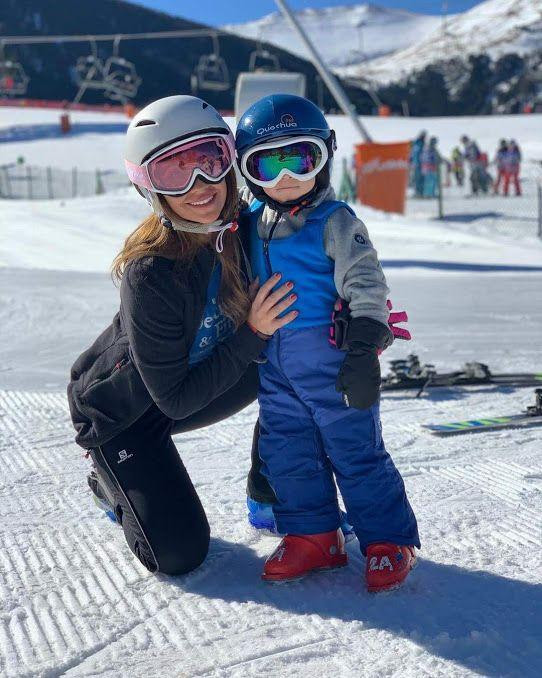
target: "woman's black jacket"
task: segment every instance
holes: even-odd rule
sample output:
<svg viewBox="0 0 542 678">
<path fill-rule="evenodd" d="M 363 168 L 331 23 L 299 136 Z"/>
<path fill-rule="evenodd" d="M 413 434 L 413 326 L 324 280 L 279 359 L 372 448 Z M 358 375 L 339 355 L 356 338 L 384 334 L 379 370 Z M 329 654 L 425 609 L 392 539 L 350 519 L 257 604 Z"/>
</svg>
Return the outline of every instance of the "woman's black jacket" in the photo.
<svg viewBox="0 0 542 678">
<path fill-rule="evenodd" d="M 265 342 L 244 323 L 229 339 L 218 345 L 209 357 L 189 369 L 188 356 L 203 315 L 209 281 L 216 255 L 208 248 L 201 248 L 188 272 L 183 271 L 178 262 L 159 256 L 150 256 L 131 262 L 127 266 L 122 279 L 120 291 L 120 308 L 112 323 L 76 361 L 71 370 L 68 397 L 72 420 L 77 432 L 76 442 L 86 449 L 102 445 L 129 426 L 144 413 L 153 401 L 170 419 L 182 419 L 201 409 L 236 383 L 265 347 Z"/>
</svg>

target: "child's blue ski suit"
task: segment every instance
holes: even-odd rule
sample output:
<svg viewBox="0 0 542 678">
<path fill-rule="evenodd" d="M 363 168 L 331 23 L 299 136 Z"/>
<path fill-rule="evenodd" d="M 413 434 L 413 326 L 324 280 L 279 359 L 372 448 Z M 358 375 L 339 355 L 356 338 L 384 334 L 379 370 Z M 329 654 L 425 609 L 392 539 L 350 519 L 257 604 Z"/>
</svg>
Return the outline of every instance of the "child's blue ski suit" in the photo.
<svg viewBox="0 0 542 678">
<path fill-rule="evenodd" d="M 323 242 L 326 222 L 336 209 L 348 207 L 345 203 L 332 200 L 321 203 L 310 212 L 303 227 L 291 236 L 265 242 L 258 236 L 258 221 L 264 206 L 255 201 L 246 215 L 251 231 L 251 264 L 254 276 L 258 275 L 262 284 L 275 272 L 281 272 L 283 281 L 292 280 L 298 300 L 293 307 L 299 311 L 299 317 L 273 335 L 266 350 L 267 362 L 260 365 L 260 456 L 263 462 L 262 471 L 275 491 L 278 500 L 274 508 L 278 532 L 294 534 L 317 534 L 337 529 L 341 522 L 334 478 L 334 474 L 363 552 L 369 543 L 386 542 L 419 546 L 416 520 L 405 493 L 403 481 L 386 450 L 382 438 L 378 403 L 366 410 L 348 408 L 335 388 L 336 378 L 345 355 L 328 342 L 331 315 L 337 294 L 334 278 L 334 261 L 326 255 Z"/>
</svg>

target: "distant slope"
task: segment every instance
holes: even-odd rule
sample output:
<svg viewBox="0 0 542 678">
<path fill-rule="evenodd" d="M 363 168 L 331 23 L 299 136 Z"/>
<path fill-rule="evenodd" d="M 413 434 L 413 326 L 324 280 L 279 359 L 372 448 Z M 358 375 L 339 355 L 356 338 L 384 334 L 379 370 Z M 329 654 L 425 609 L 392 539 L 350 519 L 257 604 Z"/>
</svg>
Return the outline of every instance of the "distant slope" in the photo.
<svg viewBox="0 0 542 678">
<path fill-rule="evenodd" d="M 526 54 L 542 48 L 542 0 L 487 0 L 468 11 L 449 18 L 444 32 L 442 25 L 413 45 L 364 64 L 352 65 L 337 70 L 341 75 L 356 76 L 363 75 L 381 83 L 395 81 L 415 71 L 442 60 L 449 60 L 453 58 L 463 58 L 468 55 L 486 53 L 495 58 L 507 53 Z"/>
<path fill-rule="evenodd" d="M 379 84 L 397 81 L 434 63 L 488 52 L 494 59 L 508 53 L 528 54 L 542 47 L 542 0 L 488 0 L 465 12 L 449 16 L 444 23 L 442 16 L 429 16 L 367 4 L 303 10 L 295 13 L 326 61 L 340 76 L 370 79 Z M 272 43 L 305 57 L 305 48 L 280 13 L 272 13 L 257 21 L 223 27 L 238 34 Z"/>
<path fill-rule="evenodd" d="M 327 64 L 336 67 L 345 66 L 389 54 L 399 49 L 407 48 L 430 33 L 441 24 L 441 18 L 399 10 L 386 8 L 371 4 L 360 4 L 319 9 L 307 9 L 295 13 L 297 17 L 313 42 L 317 45 Z M 249 37 L 272 43 L 303 57 L 307 57 L 306 49 L 281 14 L 274 12 L 258 20 L 241 24 L 230 24 L 222 27 L 243 37 Z"/>
</svg>

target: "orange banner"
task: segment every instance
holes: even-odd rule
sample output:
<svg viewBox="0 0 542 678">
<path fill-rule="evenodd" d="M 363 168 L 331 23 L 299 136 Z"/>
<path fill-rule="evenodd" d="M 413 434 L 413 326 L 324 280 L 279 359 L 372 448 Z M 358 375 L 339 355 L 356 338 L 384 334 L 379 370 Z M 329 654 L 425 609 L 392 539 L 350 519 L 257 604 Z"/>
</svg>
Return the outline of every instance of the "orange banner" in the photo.
<svg viewBox="0 0 542 678">
<path fill-rule="evenodd" d="M 386 212 L 404 213 L 409 170 L 410 142 L 398 142 L 396 143 L 365 143 L 356 145 L 355 150 L 356 181 L 357 195 L 361 203 Z"/>
</svg>

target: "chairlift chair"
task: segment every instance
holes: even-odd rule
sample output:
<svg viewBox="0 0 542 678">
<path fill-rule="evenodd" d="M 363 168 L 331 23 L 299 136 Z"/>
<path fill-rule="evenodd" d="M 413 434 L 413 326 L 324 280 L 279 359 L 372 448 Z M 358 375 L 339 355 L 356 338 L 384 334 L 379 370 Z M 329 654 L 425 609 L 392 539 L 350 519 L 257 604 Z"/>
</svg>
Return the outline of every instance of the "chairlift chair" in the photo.
<svg viewBox="0 0 542 678">
<path fill-rule="evenodd" d="M 118 49 L 120 41 L 120 36 L 116 36 L 113 47 L 113 54 L 105 62 L 103 69 L 103 77 L 106 84 L 105 94 L 108 98 L 126 103 L 128 99 L 134 98 L 142 81 L 138 75 L 134 64 L 126 59 L 118 55 Z"/>
<path fill-rule="evenodd" d="M 0 94 L 10 96 L 26 95 L 28 84 L 30 79 L 27 75 L 21 63 L 13 60 L 6 59 L 4 52 L 4 42 L 0 40 Z"/>
<path fill-rule="evenodd" d="M 28 88 L 29 79 L 21 63 L 3 59 L 0 63 L 0 94 L 10 96 L 14 96 L 25 95 Z"/>
<path fill-rule="evenodd" d="M 98 58 L 93 55 L 78 57 L 75 67 L 75 81 L 78 86 L 85 86 L 85 88 L 92 88 L 99 89 L 103 88 L 103 62 Z"/>
<path fill-rule="evenodd" d="M 198 90 L 227 91 L 231 86 L 229 72 L 225 61 L 220 55 L 217 35 L 212 35 L 214 51 L 212 54 L 202 55 L 191 77 L 191 82 L 192 90 L 195 94 Z"/>
<path fill-rule="evenodd" d="M 249 59 L 249 71 L 255 72 L 256 71 L 267 71 L 276 72 L 280 71 L 280 63 L 278 57 L 267 49 L 262 47 L 261 42 L 258 42 L 257 49 L 251 52 Z"/>
<path fill-rule="evenodd" d="M 105 88 L 104 73 L 104 66 L 103 62 L 98 56 L 96 43 L 94 39 L 90 39 L 92 53 L 90 55 L 79 57 L 76 62 L 74 78 L 75 82 L 79 89 L 74 99 L 74 103 L 78 103 L 87 89 L 99 89 L 103 90 Z"/>
</svg>

